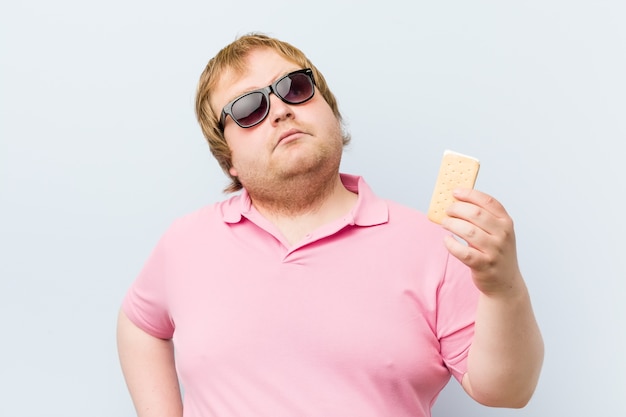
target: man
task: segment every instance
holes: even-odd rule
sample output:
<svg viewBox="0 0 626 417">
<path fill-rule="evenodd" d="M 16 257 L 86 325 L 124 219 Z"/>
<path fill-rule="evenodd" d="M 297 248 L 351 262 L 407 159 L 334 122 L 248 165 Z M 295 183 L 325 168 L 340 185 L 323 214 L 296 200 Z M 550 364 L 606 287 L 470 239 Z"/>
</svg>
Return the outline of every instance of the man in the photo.
<svg viewBox="0 0 626 417">
<path fill-rule="evenodd" d="M 241 37 L 218 53 L 201 75 L 196 104 L 198 119 L 215 157 L 232 181 L 227 190 L 243 192 L 177 220 L 165 233 L 123 302 L 118 325 L 118 344 L 122 368 L 139 417 L 204 416 L 427 416 L 440 390 L 453 375 L 473 399 L 488 406 L 523 407 L 536 388 L 543 357 L 543 343 L 517 262 L 513 222 L 499 202 L 478 190 L 458 190 L 441 228 L 419 212 L 375 197 L 362 178 L 339 173 L 342 150 L 349 137 L 343 131 L 339 109 L 323 77 L 301 51 L 286 43 L 257 33 Z M 467 246 L 451 237 L 451 233 L 467 241 Z M 183 384 L 184 402 L 181 396 L 178 380 Z"/>
</svg>

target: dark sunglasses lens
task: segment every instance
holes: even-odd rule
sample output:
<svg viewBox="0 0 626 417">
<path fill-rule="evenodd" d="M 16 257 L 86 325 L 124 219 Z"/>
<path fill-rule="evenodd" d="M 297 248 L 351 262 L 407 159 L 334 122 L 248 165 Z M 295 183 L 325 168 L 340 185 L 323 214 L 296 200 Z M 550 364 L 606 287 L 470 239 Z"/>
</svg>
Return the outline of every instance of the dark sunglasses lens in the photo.
<svg viewBox="0 0 626 417">
<path fill-rule="evenodd" d="M 243 127 L 249 127 L 254 125 L 263 120 L 268 110 L 268 104 L 266 98 L 262 92 L 253 92 L 242 97 L 233 103 L 231 111 L 234 119 Z"/>
<path fill-rule="evenodd" d="M 276 86 L 276 94 L 280 96 L 285 102 L 292 104 L 299 104 L 311 98 L 314 92 L 312 80 L 309 76 L 303 73 L 295 73 L 297 74 L 292 74 L 282 79 Z"/>
</svg>

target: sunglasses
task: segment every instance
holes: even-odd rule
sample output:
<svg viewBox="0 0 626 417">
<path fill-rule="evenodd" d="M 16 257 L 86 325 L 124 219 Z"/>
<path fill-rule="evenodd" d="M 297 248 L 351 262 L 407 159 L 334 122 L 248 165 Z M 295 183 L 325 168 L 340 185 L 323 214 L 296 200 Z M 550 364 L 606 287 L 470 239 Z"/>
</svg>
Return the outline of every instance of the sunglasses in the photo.
<svg viewBox="0 0 626 417">
<path fill-rule="evenodd" d="M 241 128 L 250 128 L 262 122 L 267 116 L 269 112 L 269 94 L 273 93 L 283 101 L 288 104 L 301 104 L 311 99 L 314 94 L 314 84 L 313 73 L 311 69 L 302 69 L 290 73 L 280 78 L 269 86 L 264 88 L 248 92 L 236 98 L 224 107 L 221 114 L 220 125 L 223 131 L 226 116 L 229 115 Z"/>
</svg>

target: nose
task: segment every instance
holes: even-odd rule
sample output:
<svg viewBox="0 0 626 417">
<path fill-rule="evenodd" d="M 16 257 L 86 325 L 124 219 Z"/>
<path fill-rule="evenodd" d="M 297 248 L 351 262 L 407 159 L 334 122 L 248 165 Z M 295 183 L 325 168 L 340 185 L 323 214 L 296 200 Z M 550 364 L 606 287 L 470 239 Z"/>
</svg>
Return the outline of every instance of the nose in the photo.
<svg viewBox="0 0 626 417">
<path fill-rule="evenodd" d="M 274 94 L 270 94 L 270 108 L 268 117 L 269 117 L 273 125 L 275 125 L 280 122 L 294 117 L 293 109 L 289 104 L 282 101 L 279 97 Z"/>
</svg>

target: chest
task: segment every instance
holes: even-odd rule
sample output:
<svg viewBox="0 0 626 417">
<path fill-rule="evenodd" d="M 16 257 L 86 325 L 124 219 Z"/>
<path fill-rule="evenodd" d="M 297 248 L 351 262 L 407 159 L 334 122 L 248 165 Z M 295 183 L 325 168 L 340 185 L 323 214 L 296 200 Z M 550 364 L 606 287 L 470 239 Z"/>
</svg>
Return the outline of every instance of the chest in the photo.
<svg viewBox="0 0 626 417">
<path fill-rule="evenodd" d="M 259 369 L 260 374 L 276 374 L 281 368 L 286 374 L 307 364 L 316 372 L 321 369 L 351 369 L 385 378 L 409 380 L 417 384 L 436 373 L 445 374 L 435 333 L 437 280 L 426 275 L 434 273 L 408 253 L 382 246 L 370 253 L 347 251 L 345 245 L 334 246 L 332 242 L 304 247 L 292 253 L 280 252 L 270 241 L 259 247 L 247 247 L 252 242 L 243 242 L 240 248 L 226 248 L 220 253 L 188 255 L 203 257 L 188 262 L 193 268 L 177 268 L 176 286 L 171 292 L 172 317 L 176 327 L 174 338 L 178 352 L 181 371 L 197 372 L 200 366 L 206 374 L 215 373 L 218 368 L 230 374 L 234 368 Z"/>
</svg>

